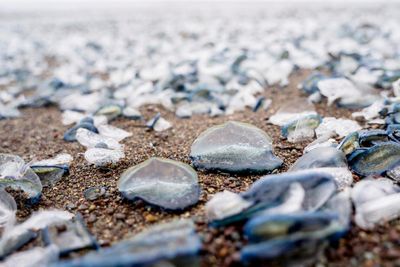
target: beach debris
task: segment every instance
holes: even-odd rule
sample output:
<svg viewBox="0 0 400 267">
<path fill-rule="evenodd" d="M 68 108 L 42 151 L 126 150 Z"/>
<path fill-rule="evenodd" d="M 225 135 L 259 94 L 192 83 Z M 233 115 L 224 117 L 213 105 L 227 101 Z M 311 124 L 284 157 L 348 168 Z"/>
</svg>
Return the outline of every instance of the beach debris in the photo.
<svg viewBox="0 0 400 267">
<path fill-rule="evenodd" d="M 362 130 L 358 132 L 359 136 L 358 142 L 360 147 L 366 148 L 367 147 L 371 147 L 377 144 L 384 143 L 390 141 L 390 137 L 387 131 L 380 129 L 373 129 L 371 130 Z"/>
<path fill-rule="evenodd" d="M 245 234 L 251 243 L 241 249 L 241 259 L 245 262 L 256 262 L 262 260 L 274 260 L 284 264 L 307 264 L 307 261 L 313 261 L 330 242 L 338 240 L 346 232 L 346 228 L 340 223 L 338 217 L 335 213 L 319 212 L 313 212 L 309 213 L 285 214 L 257 216 L 246 223 L 244 228 Z"/>
<path fill-rule="evenodd" d="M 85 129 L 78 129 L 76 137 L 77 137 L 78 142 L 88 148 L 84 154 L 85 159 L 91 164 L 93 164 L 98 167 L 105 166 L 111 164 L 115 164 L 121 159 L 125 157 L 124 146 L 118 142 L 123 137 L 129 136 L 131 134 L 123 130 L 113 127 L 104 126 L 103 130 L 108 136 L 91 132 Z"/>
<path fill-rule="evenodd" d="M 397 167 L 400 163 L 400 144 L 393 142 L 384 142 L 375 145 L 369 148 L 365 149 L 356 150 L 350 157 L 349 161 L 349 165 L 353 171 L 360 175 L 364 176 L 373 175 L 379 175 L 391 170 Z"/>
<path fill-rule="evenodd" d="M 332 175 L 334 177 L 338 190 L 342 190 L 347 187 L 351 186 L 353 182 L 353 177 L 351 172 L 349 171 L 345 155 L 341 150 L 339 150 L 329 142 L 327 146 L 320 146 L 310 149 L 305 148 L 305 154 L 298 159 L 291 167 L 288 171 L 296 171 L 301 170 L 312 169 L 316 171 L 325 172 Z"/>
<path fill-rule="evenodd" d="M 76 137 L 78 129 L 86 129 L 91 132 L 96 133 L 98 133 L 98 131 L 94 124 L 94 120 L 93 119 L 89 117 L 86 117 L 84 118 L 74 126 L 66 131 L 64 135 L 64 140 L 70 142 L 76 141 L 77 139 Z"/>
<path fill-rule="evenodd" d="M 157 15 L 157 20 L 151 20 L 146 12 L 136 12 L 134 20 L 125 18 L 122 13 L 96 15 L 96 23 L 86 23 L 93 13 L 75 16 L 70 11 L 64 16 L 43 17 L 24 23 L 5 17 L 0 48 L 0 120 L 21 117 L 20 109 L 54 106 L 62 111 L 62 123 L 70 128 L 63 134 L 66 141 L 77 141 L 86 147 L 85 160 L 99 167 L 115 164 L 125 156 L 124 146 L 119 142 L 132 135 L 107 123 L 118 117 L 141 119 L 140 111 L 147 105 L 155 105 L 181 118 L 231 115 L 239 111 L 259 111 L 271 108 L 269 123 L 282 127 L 282 135 L 293 143 L 316 137 L 287 173 L 262 177 L 244 193 L 218 192 L 206 205 L 206 214 L 211 224 L 220 225 L 250 219 L 244 228 L 249 242 L 241 251 L 242 264 L 255 260 L 278 259 L 280 265 L 309 265 L 329 243 L 342 235 L 349 228 L 352 210 L 350 194 L 356 208 L 355 223 L 364 229 L 371 229 L 382 222 L 399 217 L 399 187 L 392 182 L 400 181 L 400 67 L 398 11 L 395 7 L 385 8 L 365 7 L 359 13 L 351 9 L 319 8 L 313 12 L 298 10 L 289 20 L 285 15 L 293 13 L 291 8 L 250 12 L 230 6 L 216 12 L 182 12 L 181 8 L 167 12 L 149 11 Z M 37 214 L 23 223 L 15 225 L 15 200 L 7 192 L 8 188 L 22 190 L 30 201 L 38 201 L 43 185 L 53 184 L 68 171 L 68 163 L 56 158 L 27 164 L 19 156 L 0 154 L 0 226 L 4 228 L 0 246 L 0 256 L 8 255 L 38 235 L 38 231 L 47 232 L 52 242 L 60 245 L 61 254 L 89 245 L 90 241 L 83 226 L 61 211 Z M 177 221 L 154 227 L 131 239 L 79 258 L 56 262 L 60 251 L 52 245 L 45 248 L 36 248 L 10 256 L 3 264 L 7 266 L 43 265 L 66 266 L 144 266 L 179 265 L 179 260 L 195 260 L 202 246 L 191 221 Z M 272 139 L 259 128 L 237 122 L 229 122 L 205 131 L 193 144 L 190 156 L 195 168 L 234 173 L 262 173 L 276 170 L 284 163 L 273 154 Z M 186 164 L 158 159 L 151 159 L 128 170 L 127 179 L 121 182 L 123 195 L 133 199 L 138 198 L 167 209 L 182 209 L 198 202 L 200 190 L 196 173 Z M 321 122 L 313 104 L 320 110 L 326 100 L 331 105 L 357 110 L 351 117 L 366 124 L 364 131 L 356 121 L 326 116 Z M 302 75 L 308 70 L 314 71 L 301 85 L 302 92 L 294 94 L 294 99 L 276 112 L 275 108 L 291 93 L 286 88 L 291 74 Z M 165 131 L 173 125 L 158 114 L 145 125 L 141 124 L 133 127 L 147 127 L 155 131 Z M 96 199 L 103 194 L 102 187 L 98 185 L 83 192 L 86 199 Z M 349 167 L 360 179 L 350 191 L 353 180 Z M 66 230 L 63 234 L 51 224 L 60 222 Z M 337 147 L 335 139 L 345 137 Z M 272 105 L 267 96 L 278 102 Z M 376 177 L 385 176 L 393 180 Z"/>
<path fill-rule="evenodd" d="M 0 228 L 2 228 L 10 224 L 13 224 L 15 220 L 15 216 L 17 208 L 17 205 L 13 197 L 7 193 L 4 189 L 0 189 Z"/>
<path fill-rule="evenodd" d="M 379 129 L 373 130 L 364 130 L 351 133 L 344 138 L 339 145 L 338 149 L 342 150 L 348 157 L 352 157 L 353 152 L 359 153 L 360 151 L 378 144 L 387 142 L 391 140 L 390 131 L 387 131 Z"/>
<path fill-rule="evenodd" d="M 198 181 L 197 173 L 188 165 L 174 160 L 159 158 L 151 158 L 143 162 L 126 170 L 122 175 L 118 183 L 118 188 L 124 197 L 131 200 L 141 199 L 151 204 L 170 210 L 181 210 L 198 202 L 200 193 L 200 188 Z"/>
<path fill-rule="evenodd" d="M 200 239 L 196 233 L 194 223 L 188 219 L 183 219 L 164 223 L 160 223 L 151 227 L 129 239 L 119 242 L 108 248 L 105 248 L 96 252 L 89 253 L 79 258 L 59 262 L 56 266 L 65 267 L 92 266 L 104 267 L 109 266 L 153 266 L 160 262 L 170 265 L 173 262 L 185 261 L 185 266 L 193 266 L 190 264 L 197 263 L 197 255 L 202 247 Z"/>
<path fill-rule="evenodd" d="M 104 100 L 104 95 L 100 92 L 95 92 L 87 94 L 77 91 L 64 95 L 64 96 L 57 101 L 61 110 L 74 110 L 83 112 L 88 113 L 92 113 L 96 111 L 101 105 Z"/>
<path fill-rule="evenodd" d="M 327 78 L 326 76 L 320 73 L 316 72 L 307 77 L 299 86 L 299 90 L 300 89 L 307 93 L 311 95 L 315 93 L 319 93 L 318 82 L 322 80 Z"/>
<path fill-rule="evenodd" d="M 362 129 L 360 125 L 355 121 L 346 119 L 339 118 L 339 119 L 332 117 L 325 117 L 324 119 L 323 117 L 321 124 L 317 127 L 315 131 L 318 138 L 322 136 L 326 136 L 333 137 L 337 135 L 337 136 L 342 137 L 346 136 L 351 133 Z"/>
<path fill-rule="evenodd" d="M 385 119 L 386 124 L 390 125 L 391 124 L 400 124 L 400 103 L 395 103 L 392 103 L 388 108 L 386 116 L 386 121 Z"/>
<path fill-rule="evenodd" d="M 300 142 L 305 140 L 312 139 L 315 135 L 315 130 L 319 125 L 323 119 L 318 115 L 308 115 L 291 121 L 283 126 L 281 130 L 282 132 L 282 136 L 288 139 L 288 141 L 293 143 Z"/>
<path fill-rule="evenodd" d="M 380 99 L 376 101 L 371 105 L 365 108 L 360 111 L 352 113 L 352 117 L 355 118 L 362 118 L 369 122 L 373 122 L 380 118 L 381 116 L 381 111 L 387 106 L 384 99 Z"/>
<path fill-rule="evenodd" d="M 65 110 L 62 114 L 62 124 L 65 125 L 70 125 L 74 123 L 76 123 L 80 121 L 85 118 L 85 114 L 82 113 L 77 111 L 69 110 Z"/>
<path fill-rule="evenodd" d="M 316 92 L 312 94 L 307 98 L 308 100 L 308 102 L 315 104 L 320 103 L 322 100 L 322 94 L 321 96 L 320 92 L 316 91 L 318 92 Z"/>
<path fill-rule="evenodd" d="M 133 120 L 140 120 L 142 117 L 141 113 L 136 109 L 128 106 L 129 107 L 125 107 L 122 112 L 122 116 Z"/>
<path fill-rule="evenodd" d="M 250 124 L 234 121 L 230 121 L 226 123 L 212 127 L 201 133 L 191 146 L 190 158 L 195 168 L 215 171 L 219 171 L 235 173 L 264 173 L 275 169 L 281 166 L 283 162 L 273 154 L 272 140 L 270 136 L 260 129 Z"/>
<path fill-rule="evenodd" d="M 353 207 L 351 198 L 351 194 L 352 188 L 350 187 L 344 187 L 339 191 L 335 193 L 324 205 L 319 211 L 328 212 L 337 214 L 339 222 L 343 227 L 345 229 L 350 229 L 351 225 L 351 221 L 353 212 Z"/>
<path fill-rule="evenodd" d="M 76 112 L 87 115 L 105 116 L 110 120 L 121 115 L 132 118 L 140 118 L 137 112 L 129 112 L 128 108 L 136 110 L 147 104 L 158 104 L 180 116 L 188 117 L 192 114 L 224 115 L 250 108 L 257 110 L 262 102 L 263 92 L 267 87 L 278 86 L 283 87 L 288 84 L 288 77 L 297 70 L 310 69 L 315 71 L 302 83 L 301 88 L 317 102 L 320 95 L 325 95 L 330 103 L 337 102 L 341 107 L 366 107 L 381 96 L 369 87 L 379 87 L 381 91 L 397 88 L 396 83 L 399 79 L 398 32 L 391 7 L 382 11 L 371 27 L 364 27 L 365 13 L 353 15 L 346 10 L 336 24 L 325 27 L 324 21 L 332 16 L 332 10 L 323 8 L 319 11 L 327 16 L 311 17 L 308 12 L 299 12 L 298 26 L 294 29 L 292 21 L 282 21 L 274 14 L 282 14 L 283 10 L 279 8 L 268 21 L 259 22 L 260 15 L 243 15 L 244 24 L 237 25 L 232 18 L 238 16 L 226 16 L 227 35 L 217 39 L 220 22 L 210 13 L 202 14 L 198 20 L 187 16 L 187 12 L 173 15 L 187 20 L 193 27 L 187 29 L 185 25 L 162 14 L 153 29 L 149 30 L 147 16 L 141 13 L 135 26 L 141 34 L 132 39 L 129 33 L 130 20 L 122 19 L 114 23 L 111 17 L 104 18 L 104 23 L 85 24 L 79 21 L 77 27 L 85 30 L 76 32 L 76 39 L 64 33 L 72 18 L 57 20 L 55 30 L 50 32 L 44 30 L 39 23 L 33 25 L 39 28 L 38 32 L 32 32 L 31 25 L 20 25 L 11 21 L 4 29 L 3 35 L 8 37 L 4 43 L 2 69 L 0 76 L 0 85 L 5 88 L 0 94 L 0 118 L 12 117 L 6 114 L 18 113 L 19 107 L 42 107 L 46 105 L 56 105 L 65 112 L 65 124 L 76 122 L 79 116 Z M 268 31 L 272 39 L 259 40 Z M 212 28 L 209 34 L 200 35 L 199 32 Z M 57 63 L 49 67 L 48 57 Z M 254 31 L 247 31 L 251 25 L 257 25 Z M 113 41 L 118 42 L 118 49 L 113 45 Z M 370 9 L 365 12 L 370 15 L 374 10 Z M 306 36 L 301 29 L 308 28 Z M 332 70 L 330 74 L 324 72 L 328 68 Z M 164 34 L 157 34 L 161 27 Z M 40 38 L 44 34 L 50 38 Z M 351 15 L 351 22 L 346 19 Z"/>
<path fill-rule="evenodd" d="M 30 166 L 31 168 L 39 177 L 43 186 L 50 186 L 54 184 L 62 178 L 62 176 L 69 173 L 69 166 L 73 158 L 70 154 L 60 154 L 55 157 L 50 159 L 32 162 Z"/>
<path fill-rule="evenodd" d="M 310 117 L 314 116 L 315 119 L 318 115 L 315 110 L 313 105 L 305 100 L 298 100 L 294 101 L 290 101 L 279 109 L 276 113 L 269 118 L 269 122 L 275 125 L 282 127 L 294 121 L 296 121 L 302 118 Z"/>
<path fill-rule="evenodd" d="M 20 111 L 15 107 L 14 106 L 6 105 L 5 105 L 0 102 L 0 120 L 7 119 L 12 119 L 20 117 L 21 115 Z"/>
<path fill-rule="evenodd" d="M 386 174 L 388 177 L 392 179 L 396 182 L 400 182 L 400 164 L 390 170 L 387 171 Z"/>
<path fill-rule="evenodd" d="M 90 131 L 82 128 L 79 128 L 77 132 L 76 137 L 77 141 L 82 145 L 88 148 L 98 148 L 96 147 L 118 150 L 122 149 L 123 147 L 116 139 L 109 137 L 103 136 L 99 134 Z"/>
<path fill-rule="evenodd" d="M 194 115 L 209 114 L 211 114 L 212 110 L 214 113 L 216 109 L 219 109 L 214 104 L 206 102 L 193 102 L 195 103 L 188 102 L 184 102 L 182 101 L 180 105 L 177 108 L 175 112 L 176 116 L 182 118 L 189 118 Z"/>
<path fill-rule="evenodd" d="M 355 185 L 351 193 L 351 196 L 355 206 L 356 212 L 355 217 L 355 221 L 358 226 L 364 229 L 371 229 L 381 223 L 400 217 L 400 187 L 396 185 L 390 180 L 386 178 L 380 178 L 378 179 L 364 179 L 357 183 Z"/>
<path fill-rule="evenodd" d="M 237 214 L 246 209 L 250 207 L 253 203 L 244 199 L 241 195 L 225 190 L 222 192 L 220 192 L 214 195 L 211 200 L 206 203 L 205 207 L 205 211 L 207 218 L 211 221 L 216 220 L 220 220 L 233 215 Z"/>
<path fill-rule="evenodd" d="M 242 221 L 261 214 L 274 214 L 281 213 L 283 214 L 304 211 L 312 211 L 317 210 L 324 205 L 327 200 L 336 192 L 337 188 L 334 177 L 327 172 L 321 172 L 313 170 L 303 170 L 305 171 L 289 172 L 281 174 L 263 176 L 257 181 L 246 191 L 240 194 L 241 200 L 236 197 L 228 196 L 234 198 L 236 203 L 240 203 L 239 207 L 232 207 L 232 203 L 220 200 L 223 197 L 228 197 L 217 193 L 214 197 L 218 200 L 211 199 L 207 205 L 207 214 L 211 216 L 209 219 L 213 225 L 217 226 L 230 224 L 237 221 Z"/>
<path fill-rule="evenodd" d="M 333 176 L 338 189 L 338 190 L 342 190 L 351 186 L 353 182 L 353 176 L 351 172 L 348 168 L 349 167 L 313 167 L 315 168 L 310 168 L 315 171 L 322 172 L 324 172 Z"/>
<path fill-rule="evenodd" d="M 37 237 L 37 231 L 41 230 L 51 225 L 59 224 L 72 219 L 74 215 L 68 212 L 59 210 L 44 210 L 37 212 L 33 213 L 27 220 L 20 224 L 15 225 L 11 225 L 6 229 L 1 237 L 0 242 L 0 258 L 4 257 L 23 246 L 25 244 L 36 237 Z"/>
<path fill-rule="evenodd" d="M 255 104 L 252 109 L 253 112 L 256 112 L 260 110 L 264 110 L 265 111 L 269 109 L 272 103 L 272 99 L 266 99 L 266 98 L 262 96 L 257 98 L 257 102 Z"/>
<path fill-rule="evenodd" d="M 50 225 L 44 229 L 42 234 L 42 238 L 46 246 L 50 246 L 55 245 L 59 250 L 60 256 L 64 256 L 72 252 L 87 248 L 92 248 L 96 249 L 98 246 L 96 239 L 89 232 L 87 228 L 82 219 L 81 215 L 77 214 L 72 220 L 64 222 L 55 226 L 54 225 Z"/>
<path fill-rule="evenodd" d="M 294 171 L 310 169 L 316 168 L 331 167 L 343 167 L 347 168 L 347 163 L 346 158 L 343 152 L 333 147 L 320 147 L 312 150 L 300 157 L 291 167 L 288 171 Z"/>
<path fill-rule="evenodd" d="M 97 127 L 98 131 L 99 134 L 103 136 L 112 138 L 119 142 L 128 137 L 132 136 L 132 133 L 128 132 L 124 130 L 111 125 L 106 124 L 102 124 Z"/>
<path fill-rule="evenodd" d="M 354 152 L 356 150 L 360 147 L 359 140 L 359 134 L 358 132 L 354 132 L 349 134 L 341 141 L 337 148 L 342 151 L 347 156 Z"/>
<path fill-rule="evenodd" d="M 307 153 L 316 148 L 325 147 L 337 147 L 338 144 L 337 144 L 336 140 L 333 139 L 328 136 L 321 136 L 309 144 L 305 147 L 303 153 Z"/>
<path fill-rule="evenodd" d="M 342 78 L 329 78 L 320 80 L 317 85 L 320 92 L 323 96 L 327 97 L 328 101 L 328 105 L 335 103 L 339 106 L 349 108 L 363 108 L 369 106 L 375 101 L 380 98 L 375 95 L 369 90 L 364 90 L 351 81 L 345 78 Z"/>
<path fill-rule="evenodd" d="M 389 124 L 387 130 L 377 129 L 359 131 L 351 133 L 342 140 L 338 147 L 346 155 L 350 168 L 356 173 L 361 176 L 380 175 L 385 175 L 395 180 L 399 178 L 398 171 L 398 166 L 400 166 L 400 157 L 399 142 L 394 135 L 396 131 L 394 127 L 392 130 Z"/>
<path fill-rule="evenodd" d="M 108 149 L 106 145 L 105 148 L 99 147 L 90 148 L 84 152 L 84 158 L 91 164 L 93 164 L 98 167 L 106 166 L 110 164 L 115 164 L 121 159 L 125 157 L 125 153 L 121 150 L 117 149 Z"/>
<path fill-rule="evenodd" d="M 23 267 L 36 267 L 48 266 L 53 263 L 57 262 L 59 258 L 59 248 L 55 245 L 44 247 L 35 247 L 28 250 L 19 252 L 14 254 L 10 256 L 4 261 L 0 263 L 1 266 L 6 267 L 16 267 L 14 266 Z"/>
<path fill-rule="evenodd" d="M 23 159 L 18 156 L 10 154 L 0 154 L 0 188 L 5 188 L 10 187 L 16 190 L 20 189 L 25 193 L 28 199 L 32 202 L 38 201 L 41 195 L 42 189 L 42 184 L 39 178 L 35 172 L 29 167 L 29 164 L 26 164 Z"/>
<path fill-rule="evenodd" d="M 94 114 L 94 116 L 105 116 L 107 119 L 107 121 L 110 121 L 122 115 L 122 111 L 123 111 L 121 106 L 116 104 L 110 104 L 100 107 Z"/>
<path fill-rule="evenodd" d="M 294 66 L 294 65 L 291 61 L 283 59 L 279 62 L 275 64 L 269 68 L 265 75 L 265 77 L 269 85 L 279 84 L 279 85 L 283 87 L 288 85 L 289 81 L 288 80 L 289 76 L 293 70 Z"/>
<path fill-rule="evenodd" d="M 151 129 L 158 132 L 164 131 L 172 127 L 172 124 L 163 118 L 162 118 L 160 113 L 158 113 L 158 114 L 146 123 L 146 126 Z"/>
<path fill-rule="evenodd" d="M 85 199 L 92 201 L 97 199 L 103 196 L 106 192 L 106 188 L 102 186 L 93 186 L 95 187 L 91 187 L 87 188 L 84 192 L 84 195 Z"/>
<path fill-rule="evenodd" d="M 392 83 L 393 92 L 395 97 L 400 97 L 400 77 L 398 80 Z"/>
<path fill-rule="evenodd" d="M 377 81 L 375 84 L 377 87 L 385 89 L 389 89 L 392 87 L 393 83 L 399 79 L 400 79 L 400 72 L 398 68 L 396 69 L 388 69 L 384 70 L 382 74 L 379 76 Z"/>
</svg>

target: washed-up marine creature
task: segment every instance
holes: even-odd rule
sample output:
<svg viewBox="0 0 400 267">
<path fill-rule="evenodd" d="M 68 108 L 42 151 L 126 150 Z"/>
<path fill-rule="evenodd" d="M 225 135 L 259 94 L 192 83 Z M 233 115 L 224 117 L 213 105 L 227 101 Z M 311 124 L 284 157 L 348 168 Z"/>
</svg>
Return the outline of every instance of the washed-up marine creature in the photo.
<svg viewBox="0 0 400 267">
<path fill-rule="evenodd" d="M 43 229 L 51 225 L 56 225 L 70 220 L 75 216 L 70 213 L 65 211 L 55 210 L 44 210 L 32 214 L 30 218 L 23 222 L 19 224 L 13 225 L 8 225 L 0 239 L 0 258 L 5 257 L 18 249 L 30 241 L 38 236 L 38 231 Z"/>
<path fill-rule="evenodd" d="M 162 118 L 160 113 L 159 113 L 146 123 L 146 126 L 151 129 L 158 132 L 164 131 L 172 127 L 172 124 L 168 121 L 163 118 Z"/>
<path fill-rule="evenodd" d="M 93 118 L 87 117 L 81 120 L 74 126 L 66 131 L 64 135 L 64 140 L 67 141 L 72 142 L 77 140 L 76 136 L 77 134 L 78 129 L 80 129 L 82 128 L 95 133 L 98 133 L 98 131 L 94 124 Z"/>
<path fill-rule="evenodd" d="M 333 176 L 325 171 L 308 169 L 306 170 L 289 172 L 281 174 L 269 175 L 263 177 L 257 181 L 246 191 L 240 194 L 228 193 L 227 192 L 217 193 L 206 205 L 206 213 L 211 224 L 217 226 L 230 224 L 237 221 L 244 221 L 255 216 L 262 214 L 266 214 L 289 213 L 303 211 L 315 211 L 322 207 L 337 191 L 337 186 Z"/>
<path fill-rule="evenodd" d="M 219 171 L 233 173 L 264 173 L 275 169 L 281 166 L 283 162 L 273 154 L 272 140 L 270 136 L 259 128 L 249 124 L 234 121 L 230 121 L 221 125 L 212 127 L 201 133 L 191 146 L 190 158 L 195 168 L 213 171 Z"/>
<path fill-rule="evenodd" d="M 331 242 L 337 240 L 346 233 L 347 229 L 340 222 L 336 213 L 328 212 L 319 211 L 315 212 L 308 212 L 288 214 L 264 215 L 258 216 L 250 220 L 244 227 L 244 231 L 249 240 L 249 244 L 244 246 L 241 251 L 241 257 L 243 262 L 250 262 L 254 263 L 258 261 L 272 260 L 281 264 L 287 265 L 296 264 L 310 264 L 323 250 Z"/>
<path fill-rule="evenodd" d="M 70 163 L 73 159 L 71 155 L 67 154 L 60 154 L 55 157 L 50 159 L 32 162 L 30 166 L 33 171 L 38 175 L 41 181 L 43 186 L 50 186 L 54 184 L 58 181 L 65 175 L 69 173 L 69 167 Z"/>
<path fill-rule="evenodd" d="M 151 158 L 143 162 L 128 169 L 122 174 L 117 187 L 124 197 L 132 200 L 137 199 L 141 199 L 148 203 L 170 210 L 179 210 L 195 204 L 199 200 L 200 190 L 197 174 L 189 165 L 174 160 L 159 158 Z"/>
<path fill-rule="evenodd" d="M 27 199 L 31 202 L 37 202 L 41 196 L 42 188 L 42 184 L 39 178 L 35 172 L 30 168 L 30 164 L 26 164 L 23 159 L 18 156 L 10 154 L 0 154 L 0 188 L 5 188 L 9 187 L 16 190 L 22 190 L 26 195 Z"/>
<path fill-rule="evenodd" d="M 294 143 L 303 141 L 308 139 L 312 139 L 315 135 L 315 130 L 319 125 L 322 121 L 322 118 L 318 115 L 309 115 L 293 120 L 286 124 L 281 128 L 282 136 L 288 139 L 288 141 Z"/>
<path fill-rule="evenodd" d="M 199 236 L 196 234 L 194 224 L 191 220 L 176 220 L 166 223 L 161 223 L 153 226 L 129 239 L 120 242 L 108 248 L 102 249 L 96 252 L 92 252 L 80 257 L 74 259 L 61 261 L 49 266 L 54 267 L 86 267 L 95 266 L 100 267 L 119 266 L 123 267 L 142 266 L 154 266 L 159 262 L 170 265 L 177 266 L 197 266 L 198 261 L 197 256 L 201 248 L 201 242 Z"/>
<path fill-rule="evenodd" d="M 84 249 L 98 249 L 99 246 L 94 236 L 91 235 L 84 222 L 81 215 L 77 214 L 73 219 L 56 225 L 50 225 L 43 229 L 42 234 L 42 238 L 46 246 L 50 246 L 55 245 L 59 250 L 60 257 L 61 256 L 67 255 L 72 252 L 77 251 Z"/>
<path fill-rule="evenodd" d="M 370 179 L 366 178 L 357 183 L 352 190 L 351 195 L 356 210 L 355 221 L 358 226 L 364 229 L 371 229 L 377 225 L 396 218 L 400 217 L 400 187 L 394 184 L 391 180 L 386 178 Z"/>
<path fill-rule="evenodd" d="M 379 175 L 391 170 L 395 168 L 400 165 L 400 144 L 395 142 L 386 142 L 378 144 L 366 149 L 362 149 L 354 151 L 352 155 L 350 155 L 349 164 L 354 172 L 358 174 L 363 176 L 374 175 L 374 174 Z"/>
<path fill-rule="evenodd" d="M 59 248 L 55 245 L 44 247 L 35 247 L 28 250 L 19 252 L 11 255 L 2 262 L 0 262 L 0 265 L 4 267 L 13 267 L 17 266 L 19 267 L 48 266 L 52 263 L 57 262 L 59 258 Z"/>
<path fill-rule="evenodd" d="M 15 220 L 15 216 L 17 208 L 17 205 L 13 197 L 3 189 L 0 189 L 0 228 L 2 228 L 10 224 L 13 224 Z"/>
</svg>

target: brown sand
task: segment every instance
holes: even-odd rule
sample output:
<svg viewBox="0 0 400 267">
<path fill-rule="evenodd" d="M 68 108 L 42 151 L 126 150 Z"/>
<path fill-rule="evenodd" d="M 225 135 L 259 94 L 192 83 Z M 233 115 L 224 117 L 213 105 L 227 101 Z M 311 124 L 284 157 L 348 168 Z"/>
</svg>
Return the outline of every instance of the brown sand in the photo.
<svg viewBox="0 0 400 267">
<path fill-rule="evenodd" d="M 167 221 L 173 218 L 193 218 L 204 243 L 202 254 L 203 266 L 231 266 L 238 265 L 238 253 L 245 242 L 242 236 L 241 224 L 218 229 L 208 228 L 204 216 L 204 204 L 216 193 L 226 189 L 236 192 L 244 191 L 261 176 L 243 176 L 198 172 L 202 193 L 198 204 L 182 212 L 169 212 L 148 206 L 141 201 L 131 202 L 122 199 L 117 189 L 117 181 L 124 170 L 153 156 L 164 157 L 189 163 L 188 157 L 191 144 L 200 133 L 209 127 L 230 120 L 248 122 L 262 129 L 272 136 L 274 140 L 275 153 L 284 161 L 284 165 L 278 172 L 286 171 L 291 164 L 302 155 L 303 148 L 310 142 L 291 144 L 280 138 L 280 128 L 266 123 L 266 119 L 278 109 L 283 103 L 305 97 L 296 85 L 310 73 L 306 71 L 298 71 L 292 75 L 289 88 L 273 88 L 265 91 L 265 96 L 274 100 L 270 110 L 255 113 L 249 110 L 229 116 L 214 118 L 206 116 L 195 116 L 190 119 L 177 119 L 173 113 L 156 106 L 148 106 L 140 110 L 146 120 L 159 112 L 169 121 L 173 123 L 173 129 L 160 133 L 153 132 L 139 126 L 144 123 L 120 118 L 111 123 L 134 134 L 123 141 L 127 156 L 114 167 L 100 169 L 89 165 L 83 158 L 85 148 L 77 143 L 69 143 L 62 140 L 63 134 L 68 127 L 61 124 L 61 114 L 56 107 L 23 110 L 23 118 L 0 121 L 0 152 L 20 155 L 27 161 L 52 157 L 62 152 L 69 153 L 75 157 L 71 165 L 70 175 L 65 177 L 53 187 L 44 189 L 42 198 L 39 204 L 29 207 L 19 204 L 18 218 L 22 219 L 28 216 L 33 210 L 53 208 L 70 210 L 74 213 L 80 212 L 87 224 L 90 231 L 99 241 L 102 246 L 109 246 L 140 231 L 154 223 Z M 337 246 L 333 246 L 321 257 L 320 262 L 330 266 L 400 266 L 400 225 L 399 221 L 395 221 L 369 232 L 361 230 L 354 226 L 351 231 Z M 317 105 L 317 111 L 323 116 L 329 116 L 349 118 L 352 112 L 328 106 L 324 103 Z M 87 201 L 83 196 L 83 192 L 87 187 L 102 185 L 108 188 L 106 196 L 94 201 Z"/>
</svg>

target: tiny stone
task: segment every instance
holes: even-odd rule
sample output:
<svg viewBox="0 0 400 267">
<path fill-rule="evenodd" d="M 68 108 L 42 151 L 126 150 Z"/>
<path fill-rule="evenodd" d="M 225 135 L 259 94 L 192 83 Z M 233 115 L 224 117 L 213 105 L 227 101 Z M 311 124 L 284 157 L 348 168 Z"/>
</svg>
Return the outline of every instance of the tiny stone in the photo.
<svg viewBox="0 0 400 267">
<path fill-rule="evenodd" d="M 220 257 L 225 257 L 229 252 L 227 248 L 225 247 L 224 247 L 218 252 L 220 253 L 218 253 Z"/>
<path fill-rule="evenodd" d="M 113 215 L 115 216 L 114 217 L 117 219 L 118 219 L 122 220 L 126 218 L 126 215 L 121 213 L 117 213 Z"/>
<path fill-rule="evenodd" d="M 96 221 L 97 219 L 96 215 L 94 214 L 90 214 L 87 220 L 88 223 L 92 223 Z"/>
<path fill-rule="evenodd" d="M 134 219 L 129 219 L 125 221 L 127 224 L 131 226 L 134 225 L 135 221 Z"/>
<path fill-rule="evenodd" d="M 73 203 L 70 202 L 66 204 L 66 209 L 67 209 L 71 210 L 76 208 L 76 205 Z"/>
<path fill-rule="evenodd" d="M 146 222 L 153 222 L 157 221 L 157 217 L 151 214 L 147 214 L 146 216 L 145 214 L 145 218 Z"/>
<path fill-rule="evenodd" d="M 114 209 L 112 208 L 107 208 L 105 212 L 108 214 L 113 214 L 114 213 Z"/>
<path fill-rule="evenodd" d="M 78 208 L 78 210 L 85 210 L 89 207 L 87 205 L 83 204 L 81 204 Z"/>
</svg>

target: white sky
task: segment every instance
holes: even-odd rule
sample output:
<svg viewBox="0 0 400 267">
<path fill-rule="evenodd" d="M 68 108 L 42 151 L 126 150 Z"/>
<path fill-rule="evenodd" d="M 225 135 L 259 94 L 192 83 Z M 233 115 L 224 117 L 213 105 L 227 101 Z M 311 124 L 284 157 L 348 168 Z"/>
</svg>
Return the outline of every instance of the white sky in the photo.
<svg viewBox="0 0 400 267">
<path fill-rule="evenodd" d="M 203 3 L 201 2 L 210 3 L 220 2 L 239 3 L 281 3 L 297 3 L 308 2 L 327 3 L 325 2 L 334 3 L 338 3 L 345 4 L 351 2 L 362 3 L 366 2 L 373 3 L 391 3 L 395 2 L 400 3 L 400 0 L 246 0 L 208 0 L 204 1 L 200 0 L 0 0 L 0 11 L 9 10 L 28 10 L 32 9 L 36 10 L 45 9 L 49 9 L 56 8 L 54 9 L 70 8 L 89 7 L 94 5 L 97 7 L 104 7 L 130 5 L 166 4 L 171 3 Z"/>
</svg>

